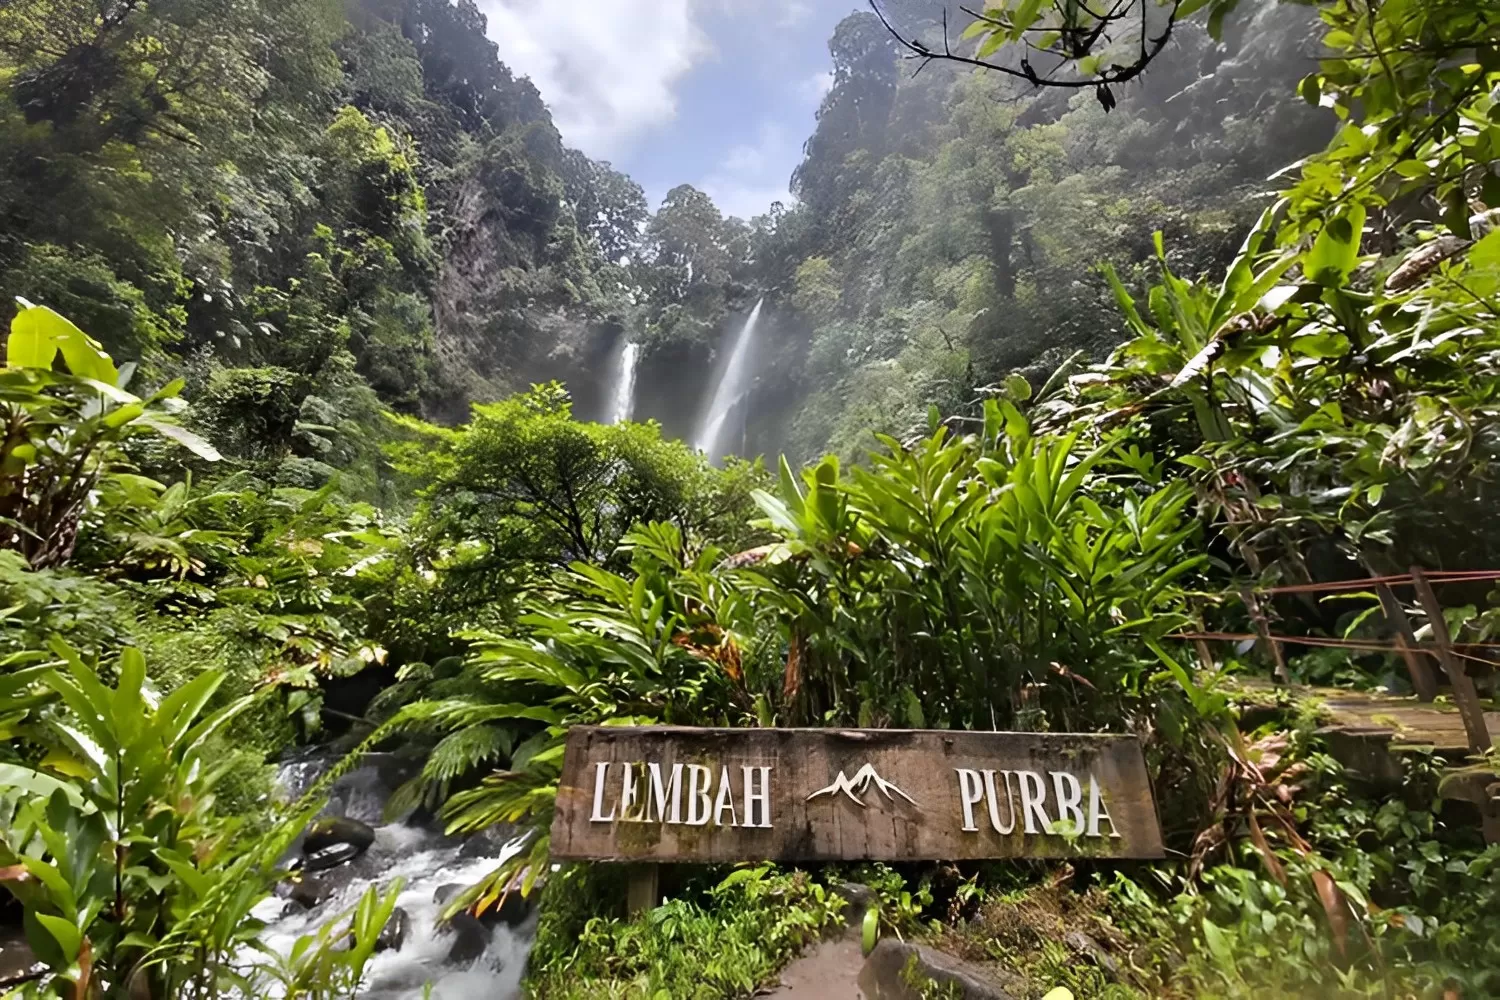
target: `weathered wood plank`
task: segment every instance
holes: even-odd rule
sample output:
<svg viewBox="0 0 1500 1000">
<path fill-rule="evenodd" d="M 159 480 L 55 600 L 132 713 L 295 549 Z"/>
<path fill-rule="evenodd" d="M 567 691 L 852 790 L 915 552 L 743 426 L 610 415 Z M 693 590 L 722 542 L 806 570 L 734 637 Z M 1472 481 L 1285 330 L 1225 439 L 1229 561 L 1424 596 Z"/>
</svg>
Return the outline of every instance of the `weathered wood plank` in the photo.
<svg viewBox="0 0 1500 1000">
<path fill-rule="evenodd" d="M 636 861 L 835 860 L 961 859 L 1080 856 L 1150 858 L 1162 856 L 1160 830 L 1139 741 L 1127 736 L 943 731 L 575 727 L 569 735 L 551 840 L 553 858 Z M 1046 831 L 1062 819 L 1077 835 Z"/>
<path fill-rule="evenodd" d="M 1417 652 L 1419 645 L 1410 622 L 1394 592 L 1387 584 L 1381 583 L 1376 586 L 1384 616 L 1394 631 L 1396 645 L 1405 663 L 1415 691 L 1422 702 L 1433 702 L 1438 692 L 1437 683 L 1431 665 L 1424 656 Z"/>
<path fill-rule="evenodd" d="M 1475 754 L 1491 749 L 1492 741 L 1474 683 L 1465 666 L 1453 653 L 1451 639 L 1442 608 L 1419 566 L 1411 569 L 1414 588 L 1428 618 L 1439 660 L 1448 676 L 1453 698 L 1462 719 L 1470 748 Z"/>
<path fill-rule="evenodd" d="M 656 907 L 661 902 L 660 885 L 660 866 L 652 862 L 634 865 L 630 873 L 627 886 L 627 914 L 634 915 Z"/>
<path fill-rule="evenodd" d="M 1261 652 L 1274 664 L 1273 677 L 1276 683 L 1282 685 L 1289 684 L 1290 680 L 1288 670 L 1280 644 L 1271 635 L 1268 619 L 1256 598 L 1253 591 L 1243 587 L 1239 594 L 1249 613 L 1256 632 L 1259 637 L 1257 645 Z"/>
</svg>

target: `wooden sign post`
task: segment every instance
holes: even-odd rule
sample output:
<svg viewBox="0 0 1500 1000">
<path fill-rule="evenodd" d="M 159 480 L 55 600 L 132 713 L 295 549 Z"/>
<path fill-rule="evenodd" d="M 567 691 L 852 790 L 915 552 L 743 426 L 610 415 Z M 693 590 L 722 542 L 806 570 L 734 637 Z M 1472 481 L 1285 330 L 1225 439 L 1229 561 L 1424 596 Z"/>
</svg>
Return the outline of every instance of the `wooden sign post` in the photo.
<svg viewBox="0 0 1500 1000">
<path fill-rule="evenodd" d="M 569 733 L 550 844 L 553 858 L 643 862 L 807 861 L 1101 857 L 1158 859 L 1163 853 L 1157 816 L 1139 742 L 1128 736 L 946 731 L 577 727 Z"/>
</svg>

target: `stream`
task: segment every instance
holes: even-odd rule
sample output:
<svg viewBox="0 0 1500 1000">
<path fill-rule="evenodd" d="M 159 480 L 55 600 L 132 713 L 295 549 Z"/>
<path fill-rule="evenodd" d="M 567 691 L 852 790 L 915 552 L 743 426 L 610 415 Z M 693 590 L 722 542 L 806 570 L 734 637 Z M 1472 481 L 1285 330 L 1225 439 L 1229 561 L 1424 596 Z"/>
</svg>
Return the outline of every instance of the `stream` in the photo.
<svg viewBox="0 0 1500 1000">
<path fill-rule="evenodd" d="M 407 822 L 380 823 L 384 803 L 393 787 L 388 768 L 379 760 L 354 770 L 334 784 L 324 815 L 352 818 L 375 827 L 374 843 L 355 860 L 315 875 L 322 890 L 315 906 L 306 910 L 280 893 L 257 904 L 254 915 L 267 923 L 260 940 L 282 955 L 290 952 L 297 939 L 349 910 L 371 885 L 387 885 L 398 877 L 407 880 L 397 904 L 407 914 L 408 928 L 399 946 L 377 953 L 368 964 L 359 997 L 363 1000 L 417 1000 L 430 983 L 433 1000 L 512 1000 L 517 997 L 538 918 L 533 910 L 513 925 L 498 921 L 456 921 L 457 927 L 439 927 L 440 891 L 471 885 L 521 848 L 519 843 L 499 837 L 452 838 L 425 826 Z M 332 762 L 326 759 L 306 758 L 282 766 L 280 783 L 290 797 L 302 793 Z"/>
</svg>

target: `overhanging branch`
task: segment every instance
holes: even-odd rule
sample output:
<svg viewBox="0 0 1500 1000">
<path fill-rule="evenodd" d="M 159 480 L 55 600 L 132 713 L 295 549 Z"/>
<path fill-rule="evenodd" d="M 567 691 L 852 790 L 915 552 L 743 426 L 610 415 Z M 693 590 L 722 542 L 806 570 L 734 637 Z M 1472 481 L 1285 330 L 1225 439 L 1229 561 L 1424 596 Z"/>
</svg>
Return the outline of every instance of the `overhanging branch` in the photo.
<svg viewBox="0 0 1500 1000">
<path fill-rule="evenodd" d="M 907 57 L 921 61 L 916 73 L 933 61 L 948 61 L 996 72 L 1025 81 L 1038 88 L 1084 89 L 1094 88 L 1101 104 L 1109 111 L 1116 105 L 1111 86 L 1126 83 L 1138 77 L 1165 48 L 1174 30 L 1181 0 L 1172 1 L 1166 23 L 1158 34 L 1148 38 L 1143 5 L 1139 51 L 1129 64 L 1114 63 L 1107 69 L 1087 77 L 1058 78 L 1054 73 L 1088 55 L 1112 24 L 1129 16 L 1131 3 L 1127 0 L 1118 0 L 1104 13 L 1089 11 L 1097 22 L 1086 28 L 1026 28 L 1025 32 L 1057 33 L 1059 39 L 1044 49 L 1024 42 L 1027 49 L 1058 58 L 1058 66 L 1045 74 L 1037 72 L 1025 54 L 1016 67 L 954 52 L 950 41 L 946 7 L 942 16 L 943 43 L 941 51 L 929 46 L 918 37 L 903 35 L 891 22 L 877 0 L 869 0 L 870 6 L 887 31 L 907 53 Z M 968 13 L 1000 30 L 1009 30 L 1012 24 L 992 12 L 978 12 L 963 8 Z"/>
</svg>

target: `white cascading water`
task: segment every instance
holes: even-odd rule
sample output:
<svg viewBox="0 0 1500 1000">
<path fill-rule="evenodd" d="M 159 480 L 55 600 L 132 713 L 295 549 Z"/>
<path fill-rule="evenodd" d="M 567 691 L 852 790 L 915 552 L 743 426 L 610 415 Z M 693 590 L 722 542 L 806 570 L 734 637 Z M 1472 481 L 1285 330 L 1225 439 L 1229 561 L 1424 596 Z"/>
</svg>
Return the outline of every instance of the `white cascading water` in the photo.
<svg viewBox="0 0 1500 1000">
<path fill-rule="evenodd" d="M 399 947 L 376 954 L 369 963 L 358 995 L 359 1000 L 417 1000 L 430 984 L 432 1000 L 514 1000 L 520 996 L 520 985 L 537 920 L 535 912 L 514 929 L 503 924 L 491 927 L 476 957 L 452 961 L 456 932 L 438 925 L 443 906 L 435 900 L 439 887 L 473 884 L 523 847 L 519 842 L 465 845 L 432 830 L 397 822 L 376 826 L 376 840 L 365 854 L 342 868 L 319 875 L 338 887 L 312 910 L 302 911 L 274 895 L 257 906 L 253 914 L 267 923 L 259 938 L 262 944 L 286 956 L 299 938 L 351 909 L 372 884 L 387 885 L 399 877 L 406 881 L 397 903 L 408 916 L 408 932 Z M 363 768 L 341 780 L 332 791 L 328 812 L 379 823 L 380 794 Z M 292 790 L 305 783 L 320 764 L 284 767 L 281 782 Z"/>
<path fill-rule="evenodd" d="M 749 378 L 749 355 L 764 300 L 760 299 L 757 303 L 737 335 L 710 400 L 709 405 L 694 441 L 694 447 L 708 456 L 711 461 L 723 456 L 725 449 L 721 444 L 724 426 L 735 407 L 747 391 Z"/>
<path fill-rule="evenodd" d="M 610 422 L 618 424 L 629 420 L 633 413 L 636 377 L 640 348 L 637 342 L 626 340 L 622 345 L 617 362 L 609 413 Z"/>
</svg>

